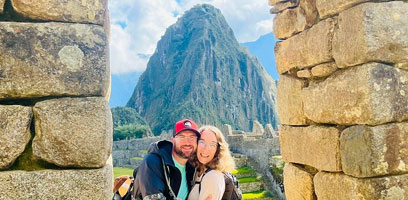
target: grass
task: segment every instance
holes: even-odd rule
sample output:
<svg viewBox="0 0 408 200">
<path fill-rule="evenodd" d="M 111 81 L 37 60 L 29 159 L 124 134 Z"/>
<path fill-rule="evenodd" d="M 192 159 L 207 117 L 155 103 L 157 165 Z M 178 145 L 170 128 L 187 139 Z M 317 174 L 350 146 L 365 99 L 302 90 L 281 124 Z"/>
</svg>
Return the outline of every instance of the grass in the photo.
<svg viewBox="0 0 408 200">
<path fill-rule="evenodd" d="M 133 176 L 133 171 L 135 170 L 130 168 L 114 167 L 113 170 L 114 176 L 115 178 L 122 175 L 126 175 Z"/>
<path fill-rule="evenodd" d="M 148 150 L 141 150 L 138 152 L 146 154 L 148 153 Z"/>
<path fill-rule="evenodd" d="M 255 171 L 255 170 L 248 166 L 243 166 L 243 167 L 236 169 L 232 171 L 232 174 L 243 174 L 254 173 Z"/>
<path fill-rule="evenodd" d="M 144 159 L 141 157 L 132 157 L 131 159 L 138 161 L 140 161 Z"/>
<path fill-rule="evenodd" d="M 260 181 L 262 177 L 260 176 L 250 176 L 248 177 L 239 178 L 238 180 L 238 183 L 244 183 L 255 182 Z"/>
<path fill-rule="evenodd" d="M 243 193 L 243 199 L 253 199 L 262 198 L 271 197 L 272 195 L 268 192 L 264 190 L 258 190 L 260 191 L 256 191 L 248 193 Z"/>
</svg>

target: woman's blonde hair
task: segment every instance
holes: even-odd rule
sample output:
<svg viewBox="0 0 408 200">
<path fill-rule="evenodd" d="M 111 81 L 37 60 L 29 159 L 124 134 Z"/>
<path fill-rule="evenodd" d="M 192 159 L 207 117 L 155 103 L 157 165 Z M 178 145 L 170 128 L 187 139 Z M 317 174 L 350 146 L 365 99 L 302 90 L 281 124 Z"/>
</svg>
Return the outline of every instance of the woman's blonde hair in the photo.
<svg viewBox="0 0 408 200">
<path fill-rule="evenodd" d="M 198 168 L 199 175 L 200 175 L 204 172 L 205 168 L 209 168 L 221 171 L 222 172 L 227 172 L 231 173 L 235 168 L 235 162 L 233 158 L 229 149 L 229 146 L 220 130 L 217 127 L 209 125 L 206 125 L 201 127 L 198 131 L 202 134 L 205 130 L 210 131 L 214 133 L 217 139 L 218 144 L 216 152 L 213 159 L 208 163 L 205 165 L 199 162 L 198 157 L 197 159 L 197 154 L 194 154 L 190 160 L 191 164 L 195 167 Z"/>
</svg>

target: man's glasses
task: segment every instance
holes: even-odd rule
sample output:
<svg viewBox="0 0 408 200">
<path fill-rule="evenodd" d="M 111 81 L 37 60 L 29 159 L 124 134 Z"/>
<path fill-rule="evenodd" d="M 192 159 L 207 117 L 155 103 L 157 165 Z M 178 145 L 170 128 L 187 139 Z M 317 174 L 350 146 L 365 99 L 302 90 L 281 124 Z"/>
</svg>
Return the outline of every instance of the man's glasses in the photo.
<svg viewBox="0 0 408 200">
<path fill-rule="evenodd" d="M 198 145 L 202 147 L 203 148 L 208 147 L 210 149 L 216 149 L 218 145 L 219 144 L 215 142 L 208 144 L 203 140 L 199 140 L 198 143 Z"/>
<path fill-rule="evenodd" d="M 180 141 L 195 141 L 197 140 L 197 136 L 185 136 L 179 135 L 181 136 L 175 136 L 176 139 Z"/>
</svg>

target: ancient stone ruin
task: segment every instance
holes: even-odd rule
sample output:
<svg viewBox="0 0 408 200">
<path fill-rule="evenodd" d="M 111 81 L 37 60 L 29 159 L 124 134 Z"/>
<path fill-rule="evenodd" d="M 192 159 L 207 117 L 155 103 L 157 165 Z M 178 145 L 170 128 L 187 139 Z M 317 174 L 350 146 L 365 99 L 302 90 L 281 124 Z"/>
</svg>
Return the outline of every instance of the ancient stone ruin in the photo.
<svg viewBox="0 0 408 200">
<path fill-rule="evenodd" d="M 277 70 L 281 74 L 277 96 L 279 117 L 282 124 L 280 131 L 280 138 L 282 158 L 288 163 L 284 170 L 284 183 L 287 200 L 310 199 L 377 199 L 408 199 L 408 117 L 408 15 L 408 3 L 404 1 L 331 0 L 298 0 L 291 1 L 269 0 L 269 4 L 275 7 L 270 11 L 277 14 L 274 20 L 274 35 L 283 40 L 275 46 Z"/>
<path fill-rule="evenodd" d="M 110 199 L 112 194 L 112 162 L 110 158 L 112 145 L 112 119 L 108 103 L 110 74 L 108 60 L 108 34 L 109 20 L 106 0 L 72 0 L 68 1 L 56 0 L 0 0 L 0 199 Z"/>
</svg>

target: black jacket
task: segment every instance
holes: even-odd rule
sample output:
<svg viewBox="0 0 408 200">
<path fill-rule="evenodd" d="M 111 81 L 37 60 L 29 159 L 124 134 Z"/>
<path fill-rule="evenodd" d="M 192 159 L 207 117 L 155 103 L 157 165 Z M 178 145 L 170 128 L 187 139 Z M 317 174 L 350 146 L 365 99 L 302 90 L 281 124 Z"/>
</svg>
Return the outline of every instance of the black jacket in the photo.
<svg viewBox="0 0 408 200">
<path fill-rule="evenodd" d="M 134 182 L 134 188 L 136 196 L 140 199 L 142 199 L 147 196 L 158 194 L 163 194 L 167 200 L 171 200 L 172 198 L 168 187 L 165 180 L 162 162 L 160 157 L 162 157 L 164 161 L 168 176 L 170 179 L 170 186 L 177 197 L 181 182 L 181 173 L 175 165 L 172 158 L 172 154 L 171 154 L 173 145 L 170 141 L 162 140 L 151 145 L 148 152 L 149 152 L 144 158 L 138 170 Z M 192 183 L 195 170 L 188 162 L 186 165 L 186 175 L 188 187 L 189 192 L 194 184 Z"/>
</svg>

